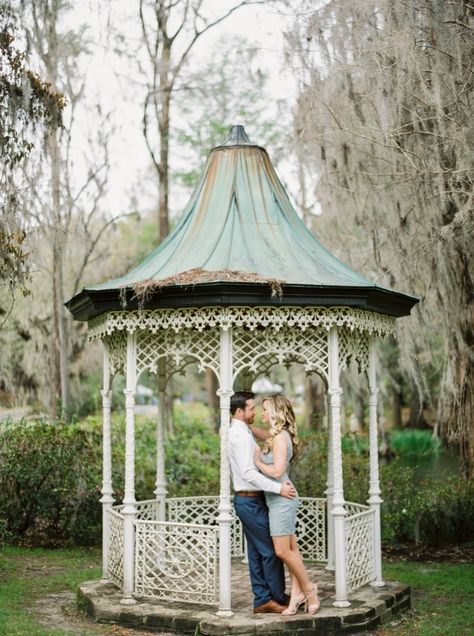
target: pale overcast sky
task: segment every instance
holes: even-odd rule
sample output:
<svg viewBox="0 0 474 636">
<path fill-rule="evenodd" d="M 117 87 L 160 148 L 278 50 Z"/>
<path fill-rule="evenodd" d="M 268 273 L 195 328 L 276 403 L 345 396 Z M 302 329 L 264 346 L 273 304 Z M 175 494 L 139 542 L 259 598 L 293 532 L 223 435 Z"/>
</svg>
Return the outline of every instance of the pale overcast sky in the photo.
<svg viewBox="0 0 474 636">
<path fill-rule="evenodd" d="M 131 192 L 139 192 L 141 210 L 152 207 L 157 191 L 149 183 L 153 176 L 148 169 L 150 162 L 141 131 L 141 94 L 131 89 L 127 77 L 133 75 L 124 59 L 120 60 L 112 51 L 112 42 L 109 36 L 108 23 L 126 25 L 123 30 L 130 41 L 136 41 L 140 34 L 136 13 L 138 3 L 125 0 L 114 0 L 103 2 L 90 1 L 76 4 L 71 18 L 76 26 L 81 23 L 87 24 L 94 44 L 87 68 L 87 97 L 89 104 L 99 101 L 104 112 L 110 111 L 116 128 L 110 142 L 110 153 L 113 163 L 110 179 L 110 190 L 107 200 L 107 207 L 114 213 L 128 211 Z M 284 71 L 283 58 L 283 30 L 290 19 L 267 5 L 256 5 L 239 9 L 221 24 L 212 29 L 197 42 L 191 54 L 194 65 L 207 56 L 215 43 L 224 34 L 235 35 L 247 38 L 260 49 L 259 65 L 269 74 L 268 90 L 270 99 L 288 100 L 288 110 L 292 109 L 296 88 L 290 73 Z M 210 17 L 220 15 L 226 7 L 232 6 L 235 2 L 228 0 L 208 0 L 207 5 Z M 169 203 L 172 212 L 176 214 L 180 212 L 185 202 L 177 191 Z M 84 120 L 84 129 L 89 124 Z M 246 123 L 229 121 L 229 125 L 233 123 Z"/>
</svg>

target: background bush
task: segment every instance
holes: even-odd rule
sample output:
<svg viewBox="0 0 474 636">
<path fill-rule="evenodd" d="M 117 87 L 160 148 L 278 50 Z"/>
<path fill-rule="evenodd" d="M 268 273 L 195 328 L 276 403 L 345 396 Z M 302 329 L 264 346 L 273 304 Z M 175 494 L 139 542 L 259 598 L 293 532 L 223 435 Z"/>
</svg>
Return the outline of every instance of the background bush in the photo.
<svg viewBox="0 0 474 636">
<path fill-rule="evenodd" d="M 101 508 L 99 502 L 102 477 L 102 443 L 101 420 L 99 416 L 91 416 L 78 423 L 35 421 L 3 422 L 0 426 L 0 541 L 34 545 L 54 546 L 71 544 L 86 545 L 100 542 Z M 474 541 L 474 485 L 458 476 L 452 476 L 440 481 L 415 481 L 415 471 L 396 458 L 380 468 L 382 492 L 382 533 L 384 541 L 395 542 L 417 541 L 434 546 Z M 203 417 L 187 415 L 175 408 L 174 433 L 166 437 L 166 464 L 169 496 L 211 495 L 219 493 L 219 437 Z M 301 440 L 300 454 L 290 466 L 290 474 L 301 496 L 324 496 L 327 471 L 327 436 L 321 433 L 305 435 Z M 136 425 L 136 500 L 153 498 L 156 474 L 156 423 L 137 416 Z M 369 470 L 367 439 L 346 437 L 343 441 L 344 489 L 346 500 L 363 503 L 368 499 Z M 115 414 L 112 421 L 113 483 L 115 501 L 120 502 L 123 497 L 125 424 L 123 414 Z"/>
<path fill-rule="evenodd" d="M 88 545 L 99 543 L 101 534 L 101 507 L 99 503 L 102 478 L 102 426 L 100 417 L 94 416 L 77 423 L 33 421 L 2 422 L 0 426 L 0 541 L 32 545 L 55 546 L 71 544 Z M 219 490 L 219 439 L 210 426 L 199 419 L 191 418 L 177 411 L 174 423 L 174 434 L 167 437 L 166 454 L 168 496 L 180 496 L 196 494 L 217 494 Z M 156 475 L 156 425 L 153 421 L 136 418 L 136 496 L 138 500 L 152 498 Z M 123 414 L 112 418 L 112 456 L 114 498 L 119 503 L 123 497 L 124 485 L 124 450 L 125 424 Z"/>
</svg>

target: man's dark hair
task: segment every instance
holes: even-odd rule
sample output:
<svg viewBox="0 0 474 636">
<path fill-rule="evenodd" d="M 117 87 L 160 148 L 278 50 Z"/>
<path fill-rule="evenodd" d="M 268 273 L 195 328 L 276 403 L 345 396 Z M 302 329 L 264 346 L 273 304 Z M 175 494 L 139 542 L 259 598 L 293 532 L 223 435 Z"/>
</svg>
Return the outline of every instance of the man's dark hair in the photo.
<svg viewBox="0 0 474 636">
<path fill-rule="evenodd" d="M 245 410 L 247 400 L 255 399 L 255 394 L 250 391 L 238 391 L 231 396 L 230 407 L 230 412 L 233 416 L 238 408 Z"/>
</svg>

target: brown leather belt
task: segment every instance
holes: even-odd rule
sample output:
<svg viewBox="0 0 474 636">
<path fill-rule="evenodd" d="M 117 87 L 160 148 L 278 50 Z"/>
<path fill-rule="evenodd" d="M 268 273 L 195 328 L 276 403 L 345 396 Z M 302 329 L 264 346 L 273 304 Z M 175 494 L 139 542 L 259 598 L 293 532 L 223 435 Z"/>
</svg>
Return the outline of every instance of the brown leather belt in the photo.
<svg viewBox="0 0 474 636">
<path fill-rule="evenodd" d="M 254 497 L 262 495 L 262 491 L 237 491 L 236 490 L 235 495 L 247 497 Z"/>
</svg>

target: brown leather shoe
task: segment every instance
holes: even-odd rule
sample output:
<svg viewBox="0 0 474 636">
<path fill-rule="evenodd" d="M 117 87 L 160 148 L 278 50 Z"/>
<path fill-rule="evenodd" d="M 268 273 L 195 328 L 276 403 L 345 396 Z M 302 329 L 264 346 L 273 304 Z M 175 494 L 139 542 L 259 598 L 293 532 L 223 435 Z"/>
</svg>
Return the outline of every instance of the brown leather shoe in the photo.
<svg viewBox="0 0 474 636">
<path fill-rule="evenodd" d="M 258 606 L 253 609 L 253 613 L 276 613 L 280 614 L 288 606 L 277 603 L 275 600 L 271 599 L 269 601 L 263 604 Z"/>
</svg>

